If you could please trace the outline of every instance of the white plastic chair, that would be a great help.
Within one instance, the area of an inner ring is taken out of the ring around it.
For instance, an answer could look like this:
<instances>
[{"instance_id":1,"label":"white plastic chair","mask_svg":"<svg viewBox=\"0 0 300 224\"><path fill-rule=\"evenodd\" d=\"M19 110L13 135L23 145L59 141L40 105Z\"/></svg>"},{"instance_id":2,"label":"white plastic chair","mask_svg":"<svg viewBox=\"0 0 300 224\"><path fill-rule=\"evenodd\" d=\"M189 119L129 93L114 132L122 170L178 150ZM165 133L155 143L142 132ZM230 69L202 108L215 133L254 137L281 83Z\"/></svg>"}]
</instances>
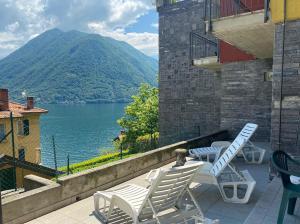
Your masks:
<instances>
[{"instance_id":1,"label":"white plastic chair","mask_svg":"<svg viewBox=\"0 0 300 224\"><path fill-rule=\"evenodd\" d=\"M128 185L112 191L99 191L94 194L95 215L100 218L104 218L105 222L109 221L115 207L122 211L132 218L133 223L147 223L155 221L158 223L187 223L189 218L195 220L195 217L203 221L197 223L218 223L218 220L214 221L204 218L203 214L189 187L189 185L197 172L204 163L199 161L198 163L176 168L165 169L160 169L156 170L156 178L152 179L151 185L149 188L145 188L135 185ZM178 209L179 203L186 193L190 196L195 207L196 214L191 214L191 212L184 209ZM163 212L170 209L175 209L176 212L168 216L163 215L159 217L159 213ZM104 200L104 209L102 212L99 207L100 198ZM108 212L105 208L107 203L109 203Z\"/></svg>"},{"instance_id":2,"label":"white plastic chair","mask_svg":"<svg viewBox=\"0 0 300 224\"><path fill-rule=\"evenodd\" d=\"M256 182L247 170L239 171L230 163L235 156L239 153L249 140L257 128L257 125L255 124L248 123L242 130L236 138L226 150L218 159L214 164L209 163L205 163L205 167L203 167L199 173L195 177L195 182L200 183L213 184L218 186L221 194L225 202L240 203L246 203L248 202L256 184ZM241 188L245 194L239 195ZM198 161L191 161L186 164L191 164ZM228 192L228 188L232 190Z\"/></svg>"},{"instance_id":3,"label":"white plastic chair","mask_svg":"<svg viewBox=\"0 0 300 224\"><path fill-rule=\"evenodd\" d=\"M227 141L220 141L216 142L213 142L211 146L212 147L208 147L194 148L189 150L189 153L191 157L200 159L201 160L202 160L204 156L209 163L212 156L213 158L214 156L214 163L216 162L221 154L222 150L227 149L230 145L231 143ZM250 139L249 139L243 149L238 153L242 155L247 163L260 164L263 162L264 157L266 150L257 146L250 141ZM246 123L245 127L248 125ZM256 128L254 131L255 132ZM253 132L252 135L254 134Z\"/></svg>"}]
</instances>

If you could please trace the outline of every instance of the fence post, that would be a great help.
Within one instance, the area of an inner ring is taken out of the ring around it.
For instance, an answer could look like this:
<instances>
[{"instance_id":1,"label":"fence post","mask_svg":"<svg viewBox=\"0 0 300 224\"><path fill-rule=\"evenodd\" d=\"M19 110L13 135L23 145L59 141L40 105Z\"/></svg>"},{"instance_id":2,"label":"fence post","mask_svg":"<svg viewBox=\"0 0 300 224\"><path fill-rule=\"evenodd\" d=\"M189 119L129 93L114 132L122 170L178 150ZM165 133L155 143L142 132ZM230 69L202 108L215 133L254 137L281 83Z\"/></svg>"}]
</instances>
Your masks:
<instances>
[{"instance_id":1,"label":"fence post","mask_svg":"<svg viewBox=\"0 0 300 224\"><path fill-rule=\"evenodd\" d=\"M52 142L53 148L54 162L56 174L55 177L56 175L56 180L57 178L57 164L56 151L55 138L56 137L52 136Z\"/></svg>"},{"instance_id":2,"label":"fence post","mask_svg":"<svg viewBox=\"0 0 300 224\"><path fill-rule=\"evenodd\" d=\"M15 190L17 190L16 177L16 160L15 149L14 132L13 115L12 111L11 113L10 111L10 115L11 131L11 136L12 146L13 162L13 176L14 186Z\"/></svg>"},{"instance_id":3,"label":"fence post","mask_svg":"<svg viewBox=\"0 0 300 224\"><path fill-rule=\"evenodd\" d=\"M123 157L123 145L121 141L120 148L120 158L122 161Z\"/></svg>"},{"instance_id":4,"label":"fence post","mask_svg":"<svg viewBox=\"0 0 300 224\"><path fill-rule=\"evenodd\" d=\"M67 175L71 174L70 173L70 160L69 155L68 153L67 160Z\"/></svg>"}]
</instances>

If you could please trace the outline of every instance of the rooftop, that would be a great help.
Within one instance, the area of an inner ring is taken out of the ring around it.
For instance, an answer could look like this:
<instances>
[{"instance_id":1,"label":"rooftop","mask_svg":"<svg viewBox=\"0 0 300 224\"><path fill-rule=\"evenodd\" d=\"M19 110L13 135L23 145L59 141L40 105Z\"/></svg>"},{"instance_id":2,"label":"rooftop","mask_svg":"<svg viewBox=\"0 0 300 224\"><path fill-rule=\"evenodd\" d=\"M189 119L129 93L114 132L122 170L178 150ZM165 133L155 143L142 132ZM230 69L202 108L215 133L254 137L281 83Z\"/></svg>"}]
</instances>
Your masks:
<instances>
[{"instance_id":1,"label":"rooftop","mask_svg":"<svg viewBox=\"0 0 300 224\"><path fill-rule=\"evenodd\" d=\"M13 117L22 117L26 114L40 114L49 112L47 110L35 107L31 109L28 109L26 105L24 105L14 102L10 101L9 104L9 110L7 111L0 111L0 118L9 118L10 116L10 112L14 113L13 114Z\"/></svg>"},{"instance_id":2,"label":"rooftop","mask_svg":"<svg viewBox=\"0 0 300 224\"><path fill-rule=\"evenodd\" d=\"M261 165L246 164L242 159L237 159L233 162L242 170L247 168L256 181L257 185L248 204L240 204L224 203L217 187L209 185L196 186L193 190L206 217L213 219L219 219L221 224L261 224L276 223L278 211L281 199L282 189L280 180L276 177L271 183L269 180L269 154L265 156L265 162ZM94 210L93 197L89 197L85 199L28 222L27 224L68 223L77 224L81 223L92 224L98 224L102 222L97 219L93 212ZM120 185L113 187L112 189L128 184L135 184L146 187L149 185L145 180L146 174L132 179ZM285 215L285 223L295 224L300 222L300 207L299 203L294 216ZM125 221L124 217L114 219L112 223L124 223ZM262 147L270 149L269 143L257 143ZM173 163L166 165L166 167L171 167Z\"/></svg>"}]
</instances>

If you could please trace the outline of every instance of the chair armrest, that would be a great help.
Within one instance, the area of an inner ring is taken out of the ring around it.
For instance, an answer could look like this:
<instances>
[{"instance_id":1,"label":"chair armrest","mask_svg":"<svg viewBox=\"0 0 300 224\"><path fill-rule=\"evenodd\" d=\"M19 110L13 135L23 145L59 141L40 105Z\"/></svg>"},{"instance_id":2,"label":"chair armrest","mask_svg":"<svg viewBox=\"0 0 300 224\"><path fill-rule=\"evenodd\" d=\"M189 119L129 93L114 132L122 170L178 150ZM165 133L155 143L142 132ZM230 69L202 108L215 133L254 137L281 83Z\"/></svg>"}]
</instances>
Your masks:
<instances>
[{"instance_id":1,"label":"chair armrest","mask_svg":"<svg viewBox=\"0 0 300 224\"><path fill-rule=\"evenodd\" d=\"M287 175L292 176L300 177L300 172L291 171L287 171L283 169L280 168L274 164L272 164L276 166L275 167L278 171Z\"/></svg>"}]
</instances>

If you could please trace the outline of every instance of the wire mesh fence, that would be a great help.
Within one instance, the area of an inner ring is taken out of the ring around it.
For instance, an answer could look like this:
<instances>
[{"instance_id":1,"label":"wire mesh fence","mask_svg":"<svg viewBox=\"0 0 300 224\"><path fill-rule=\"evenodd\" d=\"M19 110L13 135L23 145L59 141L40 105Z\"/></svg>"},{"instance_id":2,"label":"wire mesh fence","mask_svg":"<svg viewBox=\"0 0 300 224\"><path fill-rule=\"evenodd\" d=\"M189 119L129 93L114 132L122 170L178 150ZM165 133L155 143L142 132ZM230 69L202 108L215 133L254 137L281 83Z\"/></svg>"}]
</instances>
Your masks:
<instances>
[{"instance_id":1,"label":"wire mesh fence","mask_svg":"<svg viewBox=\"0 0 300 224\"><path fill-rule=\"evenodd\" d=\"M57 135L49 135L51 134L42 137L42 165L46 167L56 170L58 176L63 175L68 175L88 169L97 167L103 165L107 163L116 161L124 159L134 155L135 154L151 150L158 147L158 135L154 135L151 144L148 137L139 139L139 141L135 145L127 143L122 143L118 137L114 139L110 139L111 143L111 147L101 148L90 148L87 146L83 146L82 148L77 146L82 140L78 138L74 138L72 142L67 140L67 136Z\"/></svg>"},{"instance_id":2,"label":"wire mesh fence","mask_svg":"<svg viewBox=\"0 0 300 224\"><path fill-rule=\"evenodd\" d=\"M76 136L66 131L62 133L41 132L39 118L26 117L22 116L19 117L12 113L8 115L5 119L0 119L0 184L2 196L14 192L20 193L24 191L24 179L26 175L32 174L54 180L61 175L68 175L88 169L100 166L107 163L127 158L137 153L144 152L157 147L158 143L158 136L146 136L139 139L138 143L134 144L129 143L123 144L119 136L114 139L112 134L108 140L105 148L99 146L101 141L91 144L85 144L95 141L94 137L92 139L85 132L80 125L75 126L79 133L84 133L80 136ZM95 136L90 127L87 131L91 131L93 136Z\"/></svg>"}]
</instances>

